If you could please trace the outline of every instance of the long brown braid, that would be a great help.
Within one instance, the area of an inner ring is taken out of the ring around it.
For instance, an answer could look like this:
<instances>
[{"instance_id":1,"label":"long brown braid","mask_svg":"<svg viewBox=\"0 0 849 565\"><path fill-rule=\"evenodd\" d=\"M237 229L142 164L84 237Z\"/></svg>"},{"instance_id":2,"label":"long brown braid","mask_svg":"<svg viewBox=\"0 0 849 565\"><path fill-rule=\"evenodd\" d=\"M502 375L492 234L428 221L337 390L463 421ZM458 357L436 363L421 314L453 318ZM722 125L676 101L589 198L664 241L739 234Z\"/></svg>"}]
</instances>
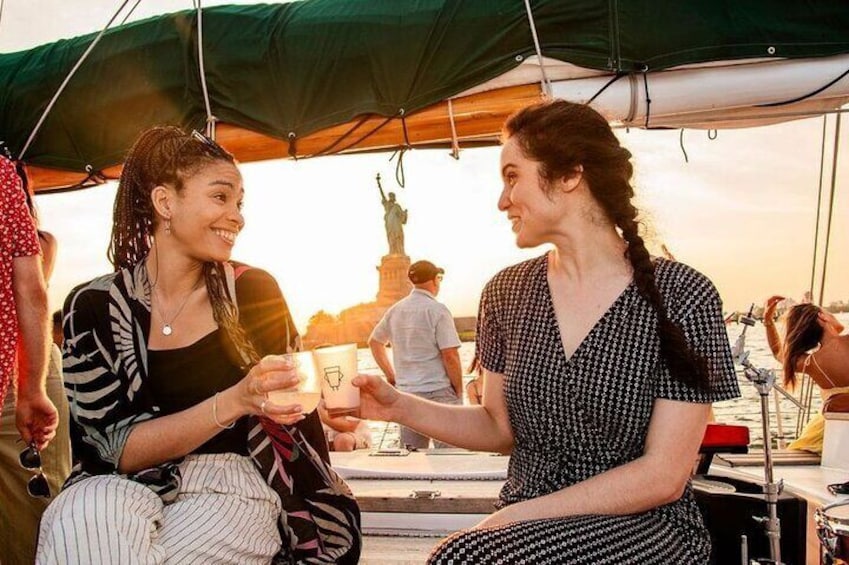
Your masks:
<instances>
[{"instance_id":1,"label":"long brown braid","mask_svg":"<svg viewBox=\"0 0 849 565\"><path fill-rule=\"evenodd\" d=\"M674 379L704 389L709 388L709 374L706 360L690 348L681 328L669 319L665 304L656 284L654 267L643 240L639 233L638 210L631 202L635 192L630 183L633 172L631 153L620 144L604 117L588 106L559 100L532 105L519 111L508 118L503 131L503 138L515 138L525 156L539 163L539 175L547 182L542 190L547 190L556 179L573 176L576 166L583 166L583 175L593 196L600 205L611 222L621 230L622 236L628 245L625 254L633 268L635 284L639 292L657 312L661 354Z\"/></svg>"},{"instance_id":2,"label":"long brown braid","mask_svg":"<svg viewBox=\"0 0 849 565\"><path fill-rule=\"evenodd\" d=\"M169 185L179 192L183 189L185 179L195 174L203 167L218 161L236 164L233 156L214 142L196 134L187 134L176 126L153 127L142 133L128 153L120 179L113 212L113 225L108 257L115 270L132 269L150 253L153 243L153 232L157 219L151 199L151 191L158 185ZM224 264L208 262L203 265L204 280L216 323L225 331L240 354L235 358L241 366L252 365L260 360L257 351L238 320L235 297L230 297L225 278Z\"/></svg>"}]
</instances>

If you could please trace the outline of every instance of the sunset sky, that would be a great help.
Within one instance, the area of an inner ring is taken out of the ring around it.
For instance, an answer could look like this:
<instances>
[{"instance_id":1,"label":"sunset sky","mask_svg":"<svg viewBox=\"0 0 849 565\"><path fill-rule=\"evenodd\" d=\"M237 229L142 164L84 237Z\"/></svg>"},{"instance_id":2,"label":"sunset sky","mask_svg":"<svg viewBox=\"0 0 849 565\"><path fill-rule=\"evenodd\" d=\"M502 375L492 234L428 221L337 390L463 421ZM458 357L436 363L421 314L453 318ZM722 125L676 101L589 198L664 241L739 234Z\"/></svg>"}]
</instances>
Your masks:
<instances>
[{"instance_id":1,"label":"sunset sky","mask_svg":"<svg viewBox=\"0 0 849 565\"><path fill-rule=\"evenodd\" d=\"M321 308L334 313L348 306L373 300L377 291L377 266L387 250L380 200L373 176L380 172L385 191L395 191L402 206L410 211L405 231L407 252L413 260L427 258L447 269L440 297L456 316L475 314L482 285L499 269L543 250L517 250L506 217L496 209L501 184L498 173L498 148L465 149L457 162L446 151L416 150L405 155L406 188L395 184L395 163L388 153L247 164L242 166L246 190L245 213L247 224L237 243L233 257L266 269L276 276L302 330L309 316ZM713 278L729 310L743 309L775 292L799 297L810 283L820 164L822 117L761 128L719 131L714 141L704 131L688 130L683 134L689 164L679 146L679 131L618 131L623 142L633 153L637 172L635 184L656 248L664 242L677 257ZM49 295L56 308L73 285L111 270L106 260L114 184L79 192L37 197L44 228L58 236L59 256ZM40 0L7 3L0 29L0 51L10 51L93 30L107 21L118 2L74 1ZM843 127L825 301L849 300L849 122ZM138 15L149 15L150 10L191 8L191 2L150 1L140 4ZM38 19L38 25L19 25L21 3L31 12L48 11L56 17ZM826 161L830 166L834 117L829 119Z\"/></svg>"}]
</instances>

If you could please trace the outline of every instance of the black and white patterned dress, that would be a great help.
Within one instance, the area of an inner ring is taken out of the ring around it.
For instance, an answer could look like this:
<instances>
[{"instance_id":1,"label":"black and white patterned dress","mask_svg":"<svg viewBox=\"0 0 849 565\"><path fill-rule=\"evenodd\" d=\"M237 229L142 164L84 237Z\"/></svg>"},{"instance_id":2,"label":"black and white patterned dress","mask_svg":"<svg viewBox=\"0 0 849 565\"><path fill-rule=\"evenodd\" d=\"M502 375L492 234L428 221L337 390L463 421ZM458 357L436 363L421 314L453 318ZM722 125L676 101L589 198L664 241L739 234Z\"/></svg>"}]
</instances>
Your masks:
<instances>
[{"instance_id":1,"label":"black and white patterned dress","mask_svg":"<svg viewBox=\"0 0 849 565\"><path fill-rule=\"evenodd\" d=\"M703 392L673 380L660 357L656 315L632 282L609 308L569 359L565 357L548 284L545 255L505 269L489 282L481 298L477 346L484 368L503 375L507 408L515 440L506 482L499 497L501 506L549 494L641 457L654 401L661 398L704 404L740 396L721 313L721 300L709 279L684 264L657 259L655 265L657 283L672 320L681 326L691 346L708 360L712 383L711 392ZM695 564L708 562L711 544L689 485L680 500L642 513L618 516L595 515L519 522L496 528L458 532L433 551L430 564L547 564L562 563Z\"/></svg>"}]
</instances>

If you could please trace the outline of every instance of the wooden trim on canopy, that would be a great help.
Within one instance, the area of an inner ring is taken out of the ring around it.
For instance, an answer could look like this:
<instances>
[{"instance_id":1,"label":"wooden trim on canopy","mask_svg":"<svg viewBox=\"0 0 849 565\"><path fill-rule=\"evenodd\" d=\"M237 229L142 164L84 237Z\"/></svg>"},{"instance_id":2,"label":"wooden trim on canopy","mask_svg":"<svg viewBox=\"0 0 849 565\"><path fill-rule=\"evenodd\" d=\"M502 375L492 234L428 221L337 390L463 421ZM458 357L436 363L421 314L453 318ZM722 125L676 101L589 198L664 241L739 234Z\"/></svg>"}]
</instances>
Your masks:
<instances>
[{"instance_id":1,"label":"wooden trim on canopy","mask_svg":"<svg viewBox=\"0 0 849 565\"><path fill-rule=\"evenodd\" d=\"M496 144L504 121L514 111L540 100L542 95L539 84L503 88L458 98L452 100L455 127L460 144L472 142ZM289 143L257 132L220 122L217 127L217 141L236 156L240 162L248 162L291 157ZM404 127L400 118L391 119L376 131L355 145L350 145L385 122L388 118L373 115L368 117L356 130L330 150L328 154L389 150L405 146ZM452 134L446 100L442 101L405 117L408 140L411 146L451 146ZM83 187L77 186L89 177L84 173L29 166L28 171L30 181L36 192L56 192ZM321 130L295 141L297 158L312 157L329 148L360 119L355 119L350 122ZM103 176L110 179L120 177L121 164L102 170Z\"/></svg>"}]
</instances>

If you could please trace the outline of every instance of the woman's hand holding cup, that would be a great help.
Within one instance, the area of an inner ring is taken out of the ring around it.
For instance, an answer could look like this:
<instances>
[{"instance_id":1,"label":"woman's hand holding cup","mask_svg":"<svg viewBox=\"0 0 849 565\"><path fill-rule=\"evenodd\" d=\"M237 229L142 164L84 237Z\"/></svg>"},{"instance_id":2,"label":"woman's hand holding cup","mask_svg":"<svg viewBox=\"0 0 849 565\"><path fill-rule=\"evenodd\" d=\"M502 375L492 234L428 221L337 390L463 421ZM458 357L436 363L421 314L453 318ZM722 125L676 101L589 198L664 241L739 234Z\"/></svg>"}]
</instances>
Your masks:
<instances>
[{"instance_id":1,"label":"woman's hand holding cup","mask_svg":"<svg viewBox=\"0 0 849 565\"><path fill-rule=\"evenodd\" d=\"M299 380L294 359L291 355L270 355L265 357L251 369L239 384L241 401L245 414L252 414L265 417L284 425L291 425L305 419L300 404L279 405L271 401L268 396L268 392L282 390L297 390Z\"/></svg>"},{"instance_id":2,"label":"woman's hand holding cup","mask_svg":"<svg viewBox=\"0 0 849 565\"><path fill-rule=\"evenodd\" d=\"M387 421L398 421L401 412L400 407L401 393L380 376L376 375L359 374L351 383L360 389L360 418Z\"/></svg>"}]
</instances>

